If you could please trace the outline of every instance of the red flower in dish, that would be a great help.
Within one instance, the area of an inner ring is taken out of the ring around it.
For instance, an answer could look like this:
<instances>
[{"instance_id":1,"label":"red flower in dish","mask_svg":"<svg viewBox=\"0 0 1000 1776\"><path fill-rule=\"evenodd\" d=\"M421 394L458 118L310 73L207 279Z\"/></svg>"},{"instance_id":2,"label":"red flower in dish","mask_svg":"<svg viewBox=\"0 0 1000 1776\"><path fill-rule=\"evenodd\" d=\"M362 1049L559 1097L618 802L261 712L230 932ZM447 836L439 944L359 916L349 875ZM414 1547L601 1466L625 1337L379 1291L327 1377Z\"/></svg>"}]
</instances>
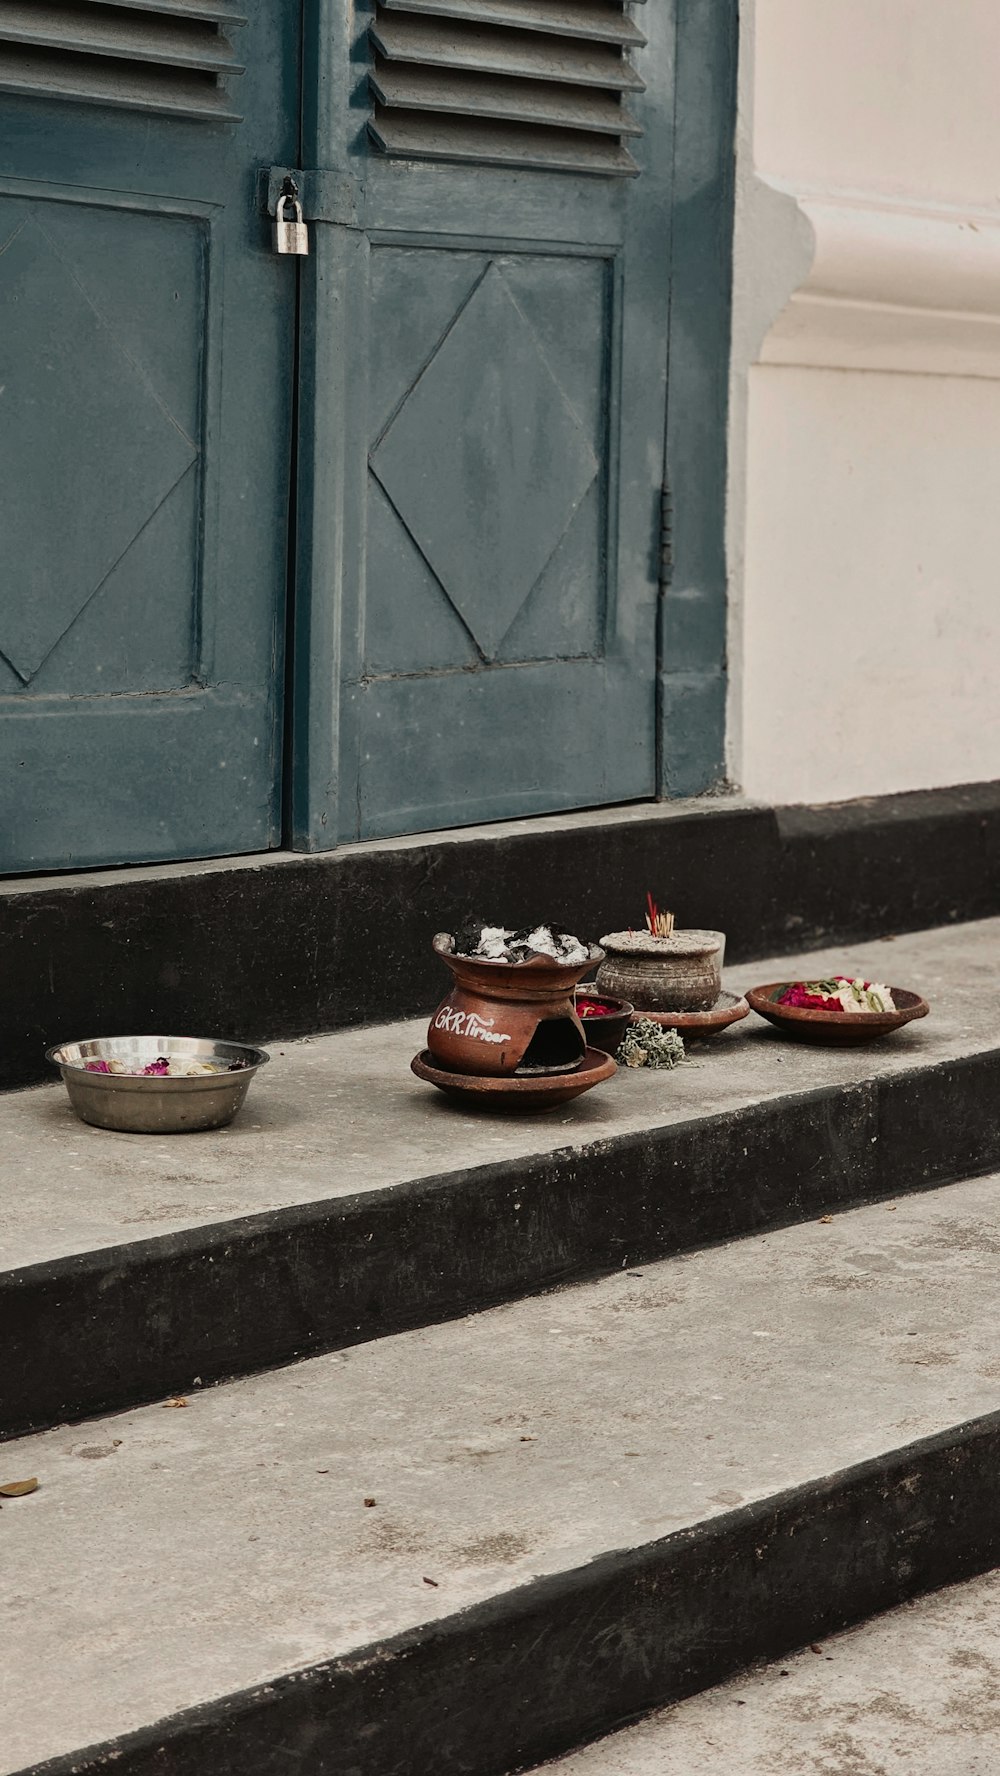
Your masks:
<instances>
[{"instance_id":1,"label":"red flower in dish","mask_svg":"<svg viewBox=\"0 0 1000 1776\"><path fill-rule=\"evenodd\" d=\"M615 1008L603 1001L582 996L578 996L576 1000L576 1009L580 1019L606 1017L615 1015Z\"/></svg>"},{"instance_id":2,"label":"red flower in dish","mask_svg":"<svg viewBox=\"0 0 1000 1776\"><path fill-rule=\"evenodd\" d=\"M791 1007L809 1009L832 1009L836 1003L829 996L809 992L805 985L796 983L781 993L778 1002Z\"/></svg>"}]
</instances>

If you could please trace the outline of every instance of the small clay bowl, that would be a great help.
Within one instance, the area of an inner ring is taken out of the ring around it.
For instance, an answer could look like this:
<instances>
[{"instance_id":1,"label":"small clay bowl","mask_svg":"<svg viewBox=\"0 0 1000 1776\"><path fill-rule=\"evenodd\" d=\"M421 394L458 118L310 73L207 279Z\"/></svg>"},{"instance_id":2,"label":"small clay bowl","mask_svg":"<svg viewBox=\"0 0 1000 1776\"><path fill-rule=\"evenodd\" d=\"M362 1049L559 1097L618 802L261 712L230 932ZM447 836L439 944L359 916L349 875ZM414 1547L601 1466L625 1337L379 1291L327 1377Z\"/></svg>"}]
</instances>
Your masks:
<instances>
[{"instance_id":1,"label":"small clay bowl","mask_svg":"<svg viewBox=\"0 0 1000 1776\"><path fill-rule=\"evenodd\" d=\"M629 1001L604 993L595 987L584 985L576 989L575 998L577 1013L583 1026L588 1045L614 1056L630 1022L635 1008ZM609 1015L588 1018L579 1008L580 999L594 1000L610 1008Z\"/></svg>"},{"instance_id":2,"label":"small clay bowl","mask_svg":"<svg viewBox=\"0 0 1000 1776\"><path fill-rule=\"evenodd\" d=\"M891 1012L849 1012L797 1007L776 1003L774 996L795 983L788 981L765 984L747 992L746 999L753 1010L791 1038L820 1045L841 1046L861 1045L880 1039L916 1019L927 1016L930 1008L927 1002L914 992L890 987L896 1009Z\"/></svg>"},{"instance_id":3,"label":"small clay bowl","mask_svg":"<svg viewBox=\"0 0 1000 1776\"><path fill-rule=\"evenodd\" d=\"M613 1076L617 1070L615 1061L603 1051L588 1046L577 1071L572 1074L552 1074L547 1076L477 1075L451 1072L438 1067L427 1049L412 1059L411 1069L417 1077L460 1101L468 1109L510 1113L533 1112L557 1107Z\"/></svg>"}]
</instances>

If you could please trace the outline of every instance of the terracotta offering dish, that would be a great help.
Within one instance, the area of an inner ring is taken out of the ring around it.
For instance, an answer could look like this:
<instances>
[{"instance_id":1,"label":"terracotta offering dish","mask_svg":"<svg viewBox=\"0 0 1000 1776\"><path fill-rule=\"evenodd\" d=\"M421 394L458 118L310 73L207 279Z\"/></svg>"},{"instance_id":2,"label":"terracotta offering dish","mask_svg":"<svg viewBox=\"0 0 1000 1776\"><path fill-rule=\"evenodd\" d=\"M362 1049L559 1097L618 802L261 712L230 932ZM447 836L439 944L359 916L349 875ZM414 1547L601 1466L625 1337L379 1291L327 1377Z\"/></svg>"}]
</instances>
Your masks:
<instances>
[{"instance_id":1,"label":"terracotta offering dish","mask_svg":"<svg viewBox=\"0 0 1000 1776\"><path fill-rule=\"evenodd\" d=\"M894 987L878 990L891 998L891 1008L846 1010L843 1006L789 1003L784 996L791 995L793 999L821 999L828 996L808 992L809 987L837 984L833 982L812 983L784 981L765 984L747 992L746 998L752 1009L793 1039L820 1044L844 1046L864 1044L881 1038L910 1022L928 1015L929 1004L916 993Z\"/></svg>"},{"instance_id":2,"label":"terracotta offering dish","mask_svg":"<svg viewBox=\"0 0 1000 1776\"><path fill-rule=\"evenodd\" d=\"M493 1112L536 1112L560 1106L613 1076L617 1070L615 1061L603 1051L588 1047L574 1072L530 1076L506 1075L486 1076L452 1072L440 1067L426 1049L412 1060L411 1069L418 1078L433 1085L468 1108Z\"/></svg>"},{"instance_id":3,"label":"terracotta offering dish","mask_svg":"<svg viewBox=\"0 0 1000 1776\"><path fill-rule=\"evenodd\" d=\"M523 934L474 921L455 934L438 933L432 947L453 974L454 985L431 1019L426 1042L433 1064L451 1073L485 1076L536 1076L571 1073L582 1065L588 1042L573 1003L573 989L584 973L603 957L603 951L544 925Z\"/></svg>"},{"instance_id":4,"label":"terracotta offering dish","mask_svg":"<svg viewBox=\"0 0 1000 1776\"><path fill-rule=\"evenodd\" d=\"M122 1132L164 1134L221 1128L230 1122L243 1103L255 1072L270 1059L265 1050L218 1040L162 1036L125 1036L64 1043L48 1050L46 1058L59 1068L73 1108L80 1119L97 1127Z\"/></svg>"},{"instance_id":5,"label":"terracotta offering dish","mask_svg":"<svg viewBox=\"0 0 1000 1776\"><path fill-rule=\"evenodd\" d=\"M615 1055L634 1012L634 1007L629 1001L601 993L593 983L584 983L575 989L575 1007L582 1024L589 1045Z\"/></svg>"},{"instance_id":6,"label":"terracotta offering dish","mask_svg":"<svg viewBox=\"0 0 1000 1776\"><path fill-rule=\"evenodd\" d=\"M670 1012L651 1011L635 1012L634 1017L644 1016L662 1027L675 1029L689 1042L713 1037L748 1016L750 1007L746 998L722 991L714 1004L708 1011Z\"/></svg>"}]
</instances>

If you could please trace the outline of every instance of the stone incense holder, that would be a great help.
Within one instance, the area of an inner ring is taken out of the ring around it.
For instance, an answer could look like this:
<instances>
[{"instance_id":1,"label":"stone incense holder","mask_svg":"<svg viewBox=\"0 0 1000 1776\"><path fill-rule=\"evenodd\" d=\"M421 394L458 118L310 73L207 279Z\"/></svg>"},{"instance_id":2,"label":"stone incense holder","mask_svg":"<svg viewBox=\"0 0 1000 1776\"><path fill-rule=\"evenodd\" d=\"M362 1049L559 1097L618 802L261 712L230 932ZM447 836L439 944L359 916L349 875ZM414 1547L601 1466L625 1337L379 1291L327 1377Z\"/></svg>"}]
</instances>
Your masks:
<instances>
[{"instance_id":1,"label":"stone incense holder","mask_svg":"<svg viewBox=\"0 0 1000 1776\"><path fill-rule=\"evenodd\" d=\"M600 940L606 955L596 974L598 989L631 1000L637 1009L664 1012L703 1012L711 1010L721 994L721 973L725 944L724 932L689 928L660 936L646 930L629 930L610 933Z\"/></svg>"}]
</instances>

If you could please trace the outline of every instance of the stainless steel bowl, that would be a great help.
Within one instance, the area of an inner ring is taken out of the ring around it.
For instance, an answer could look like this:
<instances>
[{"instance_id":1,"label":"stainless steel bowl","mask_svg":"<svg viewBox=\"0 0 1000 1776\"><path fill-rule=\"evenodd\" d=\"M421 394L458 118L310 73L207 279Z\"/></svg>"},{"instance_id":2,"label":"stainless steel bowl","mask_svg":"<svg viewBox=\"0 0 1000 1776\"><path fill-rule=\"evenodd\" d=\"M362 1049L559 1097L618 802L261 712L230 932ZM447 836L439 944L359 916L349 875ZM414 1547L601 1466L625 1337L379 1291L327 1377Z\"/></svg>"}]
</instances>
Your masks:
<instances>
[{"instance_id":1,"label":"stainless steel bowl","mask_svg":"<svg viewBox=\"0 0 1000 1776\"><path fill-rule=\"evenodd\" d=\"M167 1036L122 1036L63 1043L46 1050L46 1058L59 1067L74 1110L83 1121L101 1128L123 1132L162 1134L219 1128L229 1123L242 1105L255 1072L271 1058L261 1049L231 1042ZM85 1062L119 1060L131 1066L141 1067L160 1057L226 1064L241 1063L239 1069L187 1078L126 1075L88 1072Z\"/></svg>"}]
</instances>

